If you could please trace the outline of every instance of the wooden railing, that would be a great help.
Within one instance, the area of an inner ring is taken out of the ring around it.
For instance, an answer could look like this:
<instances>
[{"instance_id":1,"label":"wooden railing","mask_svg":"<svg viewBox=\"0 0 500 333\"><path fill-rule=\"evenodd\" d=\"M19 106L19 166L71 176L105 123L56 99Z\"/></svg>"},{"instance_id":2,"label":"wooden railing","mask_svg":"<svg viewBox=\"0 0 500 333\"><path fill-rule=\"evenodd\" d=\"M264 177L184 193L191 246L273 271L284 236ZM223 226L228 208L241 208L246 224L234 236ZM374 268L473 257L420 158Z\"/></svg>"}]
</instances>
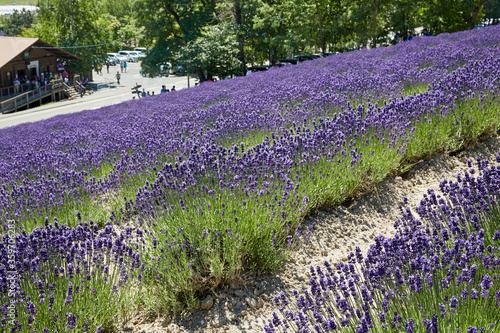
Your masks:
<instances>
[{"instance_id":1,"label":"wooden railing","mask_svg":"<svg viewBox=\"0 0 500 333\"><path fill-rule=\"evenodd\" d=\"M15 87L13 86L8 86L10 87L6 87L0 88L0 100L7 99L12 97L16 94L15 91ZM19 87L19 92L22 93L26 92L30 90L31 84L28 84L24 83L26 84L21 84Z\"/></svg>"},{"instance_id":2,"label":"wooden railing","mask_svg":"<svg viewBox=\"0 0 500 333\"><path fill-rule=\"evenodd\" d=\"M20 108L25 106L28 108L31 103L38 101L47 96L51 94L55 97L55 93L65 90L67 86L62 79L52 81L47 85L41 87L18 95L14 97L1 102L0 103L0 109L2 114L16 111Z\"/></svg>"}]
</instances>

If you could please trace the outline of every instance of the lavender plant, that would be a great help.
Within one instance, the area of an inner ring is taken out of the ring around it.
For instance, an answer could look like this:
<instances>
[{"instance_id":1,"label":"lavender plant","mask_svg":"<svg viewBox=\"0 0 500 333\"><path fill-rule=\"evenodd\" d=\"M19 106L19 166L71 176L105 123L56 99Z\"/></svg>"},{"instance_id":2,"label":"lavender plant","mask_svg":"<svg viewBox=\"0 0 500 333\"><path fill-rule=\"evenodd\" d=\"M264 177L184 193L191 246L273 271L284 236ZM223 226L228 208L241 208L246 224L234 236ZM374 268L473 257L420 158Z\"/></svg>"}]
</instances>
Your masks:
<instances>
[{"instance_id":1,"label":"lavender plant","mask_svg":"<svg viewBox=\"0 0 500 333\"><path fill-rule=\"evenodd\" d=\"M124 233L117 234L109 224L102 231L92 222L81 222L75 229L59 224L56 220L50 225L46 219L44 226L37 227L28 234L22 229L17 231L13 221L5 225L7 232L0 243L0 281L1 326L5 332L60 332L74 330L93 332L102 330L109 331L119 322L120 316L126 316L129 306L123 302L129 299L130 286L138 282L133 280L140 276L141 266L138 241L132 242L133 236L130 228Z\"/></svg>"},{"instance_id":2,"label":"lavender plant","mask_svg":"<svg viewBox=\"0 0 500 333\"><path fill-rule=\"evenodd\" d=\"M394 237L377 236L364 258L359 248L348 256L348 262L338 264L334 268L326 261L323 269L310 267L310 289L302 294L294 291L293 295L280 294L273 298L279 310L265 328L267 332L287 331L302 332L326 332L330 331L365 332L496 332L500 323L500 314L497 310L500 305L500 231L498 201L500 178L500 165L489 166L488 161L477 158L478 176L475 169L471 169L463 176L458 173L456 182L444 180L440 183L441 195L429 190L416 210L420 219L413 214L410 209L401 207L402 217L395 221L396 233ZM496 159L500 163L500 153Z\"/></svg>"},{"instance_id":3,"label":"lavender plant","mask_svg":"<svg viewBox=\"0 0 500 333\"><path fill-rule=\"evenodd\" d=\"M57 219L64 230L77 230L81 221L94 221L98 228L117 230L113 242L135 230L144 238L141 246L123 256L123 264L131 270L141 261L140 286L149 297L138 299L151 312L196 304L196 296L235 276L246 266L269 271L279 266L307 230L302 230L300 220L312 210L323 205L339 203L359 188L378 181L400 166L440 149L456 149L485 132L498 129L499 120L500 28L489 28L429 38L415 38L413 42L392 47L346 53L286 68L272 69L267 72L153 97L0 130L0 211L3 221L15 220L19 235L37 233L49 245L55 244L41 221ZM29 297L40 302L33 280L23 277L22 299ZM98 272L104 265L98 264L94 282L108 289L120 281L106 282ZM52 261L71 263L65 250L54 250ZM108 309L116 309L122 296L102 298ZM33 246L28 262L42 257L42 247ZM68 284L58 286L57 297L66 300ZM88 326L110 321L110 315L100 312L104 316L89 322ZM53 268L44 264L36 278L43 281L42 274ZM92 248L103 253L102 260L112 260L108 251ZM89 233L77 242L94 241ZM122 271L121 264L111 266ZM23 317L25 328L30 320Z\"/></svg>"}]
</instances>

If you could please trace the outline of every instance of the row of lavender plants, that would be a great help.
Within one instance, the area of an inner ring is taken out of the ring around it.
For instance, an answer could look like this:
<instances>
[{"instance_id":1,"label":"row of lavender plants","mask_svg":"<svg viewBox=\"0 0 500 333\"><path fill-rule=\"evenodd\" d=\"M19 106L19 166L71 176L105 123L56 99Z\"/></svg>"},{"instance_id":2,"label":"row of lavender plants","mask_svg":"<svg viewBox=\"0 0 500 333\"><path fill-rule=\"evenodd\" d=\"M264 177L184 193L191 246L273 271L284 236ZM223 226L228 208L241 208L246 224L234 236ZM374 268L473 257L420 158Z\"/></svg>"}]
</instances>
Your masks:
<instances>
[{"instance_id":1,"label":"row of lavender plants","mask_svg":"<svg viewBox=\"0 0 500 333\"><path fill-rule=\"evenodd\" d=\"M113 324L128 318L132 298L149 311L175 310L197 304L199 296L249 267L269 271L281 265L304 231L299 222L310 210L326 204L338 203L365 184L376 182L400 165L444 147L455 149L499 124L499 108L500 28L492 28L420 39L394 47L348 53L293 66L168 94L1 130L2 148L0 152L0 207L4 231L1 245L0 284L4 329L47 331L112 329Z\"/></svg>"},{"instance_id":2,"label":"row of lavender plants","mask_svg":"<svg viewBox=\"0 0 500 333\"><path fill-rule=\"evenodd\" d=\"M477 158L477 169L470 169L462 175L458 172L456 181L443 180L440 184L441 194L429 189L416 209L418 217L413 214L410 208L401 206L402 217L395 221L396 233L394 237L377 236L364 257L359 247L348 256L348 261L339 263L333 267L326 261L323 266L310 267L310 289L288 295L282 292L273 298L277 308L265 328L265 332L326 332L335 331L365 333L370 332L465 332L469 333L486 332L498 332L500 323L500 209L498 204L500 197L500 164L489 166L488 161ZM500 152L495 160L500 163ZM406 197L402 200L407 204Z\"/></svg>"}]
</instances>

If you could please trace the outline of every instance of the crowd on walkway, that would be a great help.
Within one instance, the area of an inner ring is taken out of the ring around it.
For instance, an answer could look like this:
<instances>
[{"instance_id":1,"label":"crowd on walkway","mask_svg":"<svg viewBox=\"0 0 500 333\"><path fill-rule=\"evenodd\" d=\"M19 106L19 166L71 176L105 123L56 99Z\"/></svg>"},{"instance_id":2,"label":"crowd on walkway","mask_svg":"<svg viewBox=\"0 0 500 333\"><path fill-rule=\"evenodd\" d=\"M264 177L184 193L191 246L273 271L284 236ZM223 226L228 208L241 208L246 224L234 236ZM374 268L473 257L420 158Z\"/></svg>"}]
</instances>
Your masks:
<instances>
[{"instance_id":1,"label":"crowd on walkway","mask_svg":"<svg viewBox=\"0 0 500 333\"><path fill-rule=\"evenodd\" d=\"M68 86L74 85L75 90L79 92L82 97L87 89L86 87L89 81L87 77L82 76L80 77L75 75L74 82L70 81L70 74L65 70L56 73L42 72L39 76L35 74L30 77L26 75L20 75L16 74L16 76L12 82L12 90L8 89L6 96L16 96L23 93L50 85L58 80L62 80Z\"/></svg>"},{"instance_id":2,"label":"crowd on walkway","mask_svg":"<svg viewBox=\"0 0 500 333\"><path fill-rule=\"evenodd\" d=\"M62 79L67 84L69 84L69 73L65 70L62 72L56 73L44 72L40 73L40 76L36 75L22 75L16 74L16 75L12 82L13 88L13 92L15 95L43 87L48 85L55 80Z\"/></svg>"},{"instance_id":3,"label":"crowd on walkway","mask_svg":"<svg viewBox=\"0 0 500 333\"><path fill-rule=\"evenodd\" d=\"M155 92L153 91L147 91L143 88L141 93L139 94L138 92L139 97L146 97L155 96ZM166 88L166 85L162 85L162 87L160 91L160 93L166 93L176 91L175 86L172 86L172 88L170 90ZM134 98L135 100L135 97Z\"/></svg>"}]
</instances>

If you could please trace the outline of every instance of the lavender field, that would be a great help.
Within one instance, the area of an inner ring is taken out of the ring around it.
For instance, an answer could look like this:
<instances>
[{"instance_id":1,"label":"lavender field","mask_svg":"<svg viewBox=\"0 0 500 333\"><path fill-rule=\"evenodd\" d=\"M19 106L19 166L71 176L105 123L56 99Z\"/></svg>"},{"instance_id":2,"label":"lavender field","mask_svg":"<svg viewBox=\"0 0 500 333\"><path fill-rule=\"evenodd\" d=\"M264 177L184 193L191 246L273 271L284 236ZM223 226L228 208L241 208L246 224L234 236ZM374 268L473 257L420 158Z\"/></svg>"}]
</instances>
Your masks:
<instances>
[{"instance_id":1,"label":"lavender field","mask_svg":"<svg viewBox=\"0 0 500 333\"><path fill-rule=\"evenodd\" d=\"M500 211L498 207L500 176L500 152L496 157L496 165L477 157L477 166L473 168L471 159L466 162L469 168L464 174L457 173L456 181L444 179L439 183L439 193L429 189L416 209L416 214L408 207L400 206L402 216L395 221L396 233L394 237L377 236L364 257L359 247L348 255L347 262L341 262L334 266L325 260L324 267L310 267L310 289L302 292L294 291L290 296L282 292L273 298L276 309L265 328L265 332L328 332L332 331L365 332L498 332L500 323L500 275L500 223ZM404 196L404 203L409 204Z\"/></svg>"},{"instance_id":2,"label":"lavender field","mask_svg":"<svg viewBox=\"0 0 500 333\"><path fill-rule=\"evenodd\" d=\"M416 39L393 47L350 52L291 66L180 91L0 130L0 206L2 226L0 273L0 301L4 315L0 322L5 332L111 331L137 307L153 314L196 306L205 294L249 268L270 272L281 266L296 245L309 235L314 226L302 226L301 221L312 210L342 202L348 197L365 191L395 170L402 170L438 150L459 151L476 138L497 131L500 120L500 27L490 27L478 30ZM451 235L436 248L412 247L412 255L417 257L445 251ZM367 330L383 331L367 312L379 310L379 305L363 308ZM483 232L484 239L493 239L494 226ZM353 321L343 330L361 333ZM490 207L495 207L495 187L491 187ZM404 308L421 306L413 297ZM484 306L490 312L496 305L489 301ZM469 201L461 201L466 212ZM385 297L390 304L397 298ZM439 233L445 227L435 225ZM318 324L318 329L331 329Z\"/></svg>"}]
</instances>

